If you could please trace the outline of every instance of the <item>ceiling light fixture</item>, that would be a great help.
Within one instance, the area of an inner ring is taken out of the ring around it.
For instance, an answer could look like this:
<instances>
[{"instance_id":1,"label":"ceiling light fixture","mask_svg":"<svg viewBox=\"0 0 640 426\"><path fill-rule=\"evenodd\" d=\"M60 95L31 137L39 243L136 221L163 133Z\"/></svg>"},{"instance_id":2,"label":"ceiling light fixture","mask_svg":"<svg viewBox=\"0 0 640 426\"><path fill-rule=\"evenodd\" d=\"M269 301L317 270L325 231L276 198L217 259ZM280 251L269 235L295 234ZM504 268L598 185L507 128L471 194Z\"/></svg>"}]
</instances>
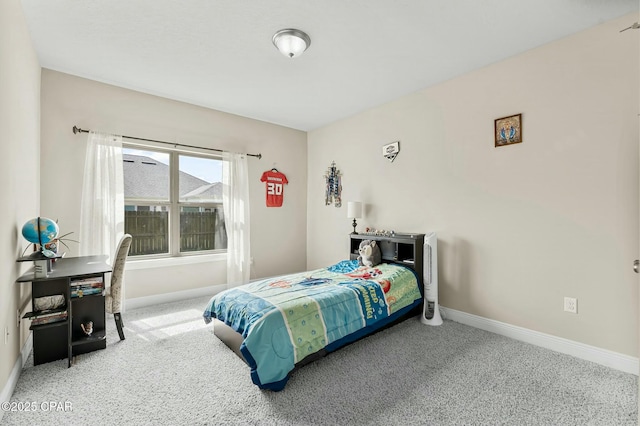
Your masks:
<instances>
[{"instance_id":1,"label":"ceiling light fixture","mask_svg":"<svg viewBox=\"0 0 640 426\"><path fill-rule=\"evenodd\" d=\"M295 58L299 56L310 46L311 42L310 37L302 31L295 29L284 29L275 33L272 40L277 49L284 55L290 58Z\"/></svg>"}]
</instances>

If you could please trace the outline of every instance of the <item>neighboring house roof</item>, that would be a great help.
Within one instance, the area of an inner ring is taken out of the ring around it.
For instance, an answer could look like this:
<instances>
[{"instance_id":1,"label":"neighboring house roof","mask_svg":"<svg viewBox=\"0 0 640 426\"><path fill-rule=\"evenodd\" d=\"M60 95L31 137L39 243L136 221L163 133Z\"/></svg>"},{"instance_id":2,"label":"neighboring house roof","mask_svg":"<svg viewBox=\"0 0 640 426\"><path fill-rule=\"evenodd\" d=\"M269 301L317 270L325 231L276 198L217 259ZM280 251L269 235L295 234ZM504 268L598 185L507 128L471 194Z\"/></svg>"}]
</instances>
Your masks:
<instances>
[{"instance_id":1,"label":"neighboring house roof","mask_svg":"<svg viewBox=\"0 0 640 426\"><path fill-rule=\"evenodd\" d=\"M123 154L124 186L125 198L160 200L167 200L169 196L169 166L150 157L137 155ZM222 202L222 182L211 183L184 172L180 171L179 176L180 185L179 190L180 198L188 200L201 200Z\"/></svg>"}]
</instances>

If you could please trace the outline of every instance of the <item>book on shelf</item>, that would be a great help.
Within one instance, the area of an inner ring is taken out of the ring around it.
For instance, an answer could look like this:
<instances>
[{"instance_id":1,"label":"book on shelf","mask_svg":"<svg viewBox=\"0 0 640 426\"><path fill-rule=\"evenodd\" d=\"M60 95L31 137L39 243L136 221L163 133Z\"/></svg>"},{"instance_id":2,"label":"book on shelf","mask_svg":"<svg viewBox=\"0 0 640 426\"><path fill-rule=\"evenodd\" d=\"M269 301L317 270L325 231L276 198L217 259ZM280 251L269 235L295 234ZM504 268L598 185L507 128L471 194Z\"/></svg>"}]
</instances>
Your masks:
<instances>
[{"instance_id":1,"label":"book on shelf","mask_svg":"<svg viewBox=\"0 0 640 426\"><path fill-rule=\"evenodd\" d=\"M104 283L102 277L94 277L73 281L71 282L70 289L70 294L72 298L76 298L85 296L98 294L102 294L104 290Z\"/></svg>"},{"instance_id":2,"label":"book on shelf","mask_svg":"<svg viewBox=\"0 0 640 426\"><path fill-rule=\"evenodd\" d=\"M62 307L62 308L39 310L26 313L23 318L29 319L42 318L53 316L62 313L66 313L66 307Z\"/></svg>"},{"instance_id":3,"label":"book on shelf","mask_svg":"<svg viewBox=\"0 0 640 426\"><path fill-rule=\"evenodd\" d=\"M31 312L32 316L25 315L25 317L30 319L32 325L39 325L62 321L66 320L68 316L68 313L65 309L64 311L56 310L57 311L49 312L44 311L36 312Z\"/></svg>"},{"instance_id":4,"label":"book on shelf","mask_svg":"<svg viewBox=\"0 0 640 426\"><path fill-rule=\"evenodd\" d=\"M103 292L103 288L101 287L90 288L92 287L88 288L79 288L71 290L71 298L76 298L97 294L102 294Z\"/></svg>"},{"instance_id":5,"label":"book on shelf","mask_svg":"<svg viewBox=\"0 0 640 426\"><path fill-rule=\"evenodd\" d=\"M76 289L82 289L99 288L103 288L103 287L102 283L94 283L92 284L72 285L71 288Z\"/></svg>"},{"instance_id":6,"label":"book on shelf","mask_svg":"<svg viewBox=\"0 0 640 426\"><path fill-rule=\"evenodd\" d=\"M63 316L61 313L61 315L44 318L39 318L31 321L32 326L48 324L56 322L64 321L67 319L67 315L65 312Z\"/></svg>"},{"instance_id":7,"label":"book on shelf","mask_svg":"<svg viewBox=\"0 0 640 426\"><path fill-rule=\"evenodd\" d=\"M89 278L81 279L71 281L71 284L70 282L71 287L82 286L99 286L97 285L103 286L103 281L102 277L93 277Z\"/></svg>"}]
</instances>

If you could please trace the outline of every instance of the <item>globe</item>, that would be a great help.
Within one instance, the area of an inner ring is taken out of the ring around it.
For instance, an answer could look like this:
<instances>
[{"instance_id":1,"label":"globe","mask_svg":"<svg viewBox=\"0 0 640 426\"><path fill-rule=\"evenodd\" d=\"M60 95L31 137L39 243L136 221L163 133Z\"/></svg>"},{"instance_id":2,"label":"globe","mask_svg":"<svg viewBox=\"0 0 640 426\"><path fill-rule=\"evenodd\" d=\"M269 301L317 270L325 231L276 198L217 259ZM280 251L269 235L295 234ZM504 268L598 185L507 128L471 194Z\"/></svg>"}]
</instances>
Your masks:
<instances>
[{"instance_id":1,"label":"globe","mask_svg":"<svg viewBox=\"0 0 640 426\"><path fill-rule=\"evenodd\" d=\"M22 234L25 239L31 243L43 245L52 241L55 240L59 233L59 228L57 223L51 219L43 217L39 217L30 220L25 223L22 228Z\"/></svg>"}]
</instances>

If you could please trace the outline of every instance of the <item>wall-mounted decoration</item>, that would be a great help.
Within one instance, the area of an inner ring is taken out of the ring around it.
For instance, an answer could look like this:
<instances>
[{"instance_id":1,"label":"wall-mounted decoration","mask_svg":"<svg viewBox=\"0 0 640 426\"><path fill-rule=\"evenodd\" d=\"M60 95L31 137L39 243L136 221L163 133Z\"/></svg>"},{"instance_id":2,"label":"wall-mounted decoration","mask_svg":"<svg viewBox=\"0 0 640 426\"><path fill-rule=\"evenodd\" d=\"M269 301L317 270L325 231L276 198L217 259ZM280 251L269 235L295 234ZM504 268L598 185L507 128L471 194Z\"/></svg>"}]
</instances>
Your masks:
<instances>
[{"instance_id":1,"label":"wall-mounted decoration","mask_svg":"<svg viewBox=\"0 0 640 426\"><path fill-rule=\"evenodd\" d=\"M260 181L266 183L266 207L281 207L283 203L283 185L288 183L286 176L274 167L270 170L263 172Z\"/></svg>"},{"instance_id":2,"label":"wall-mounted decoration","mask_svg":"<svg viewBox=\"0 0 640 426\"><path fill-rule=\"evenodd\" d=\"M335 162L332 162L325 175L326 183L325 201L325 205L329 205L333 203L337 207L341 207L341 193L342 189L341 182L341 173L336 167Z\"/></svg>"},{"instance_id":3,"label":"wall-mounted decoration","mask_svg":"<svg viewBox=\"0 0 640 426\"><path fill-rule=\"evenodd\" d=\"M501 118L495 120L495 147L503 146L522 142L522 123L521 118L522 114L519 114Z\"/></svg>"},{"instance_id":4,"label":"wall-mounted decoration","mask_svg":"<svg viewBox=\"0 0 640 426\"><path fill-rule=\"evenodd\" d=\"M393 162L400 150L399 145L399 141L397 141L392 143L384 145L382 148L382 152L383 156L389 160L391 162Z\"/></svg>"}]
</instances>

